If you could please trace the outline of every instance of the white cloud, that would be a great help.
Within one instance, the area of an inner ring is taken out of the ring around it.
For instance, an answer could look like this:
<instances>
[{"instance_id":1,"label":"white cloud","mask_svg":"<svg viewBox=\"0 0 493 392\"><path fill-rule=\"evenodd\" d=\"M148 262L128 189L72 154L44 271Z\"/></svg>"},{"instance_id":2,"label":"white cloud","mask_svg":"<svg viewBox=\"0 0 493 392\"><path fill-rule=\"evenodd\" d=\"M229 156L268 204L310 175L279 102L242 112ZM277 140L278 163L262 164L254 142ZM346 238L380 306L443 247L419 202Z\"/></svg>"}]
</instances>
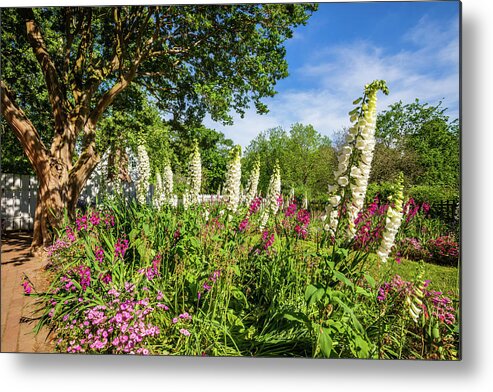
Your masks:
<instances>
[{"instance_id":1,"label":"white cloud","mask_svg":"<svg viewBox=\"0 0 493 392\"><path fill-rule=\"evenodd\" d=\"M389 53L375 43L367 41L356 41L343 46L333 46L315 54L304 66L294 71L292 76L304 79L301 88L282 91L274 98L266 102L271 112L263 116L256 114L254 110L247 111L244 120L235 115L235 126L224 127L207 119L206 125L224 132L226 136L245 147L261 131L277 126L287 127L296 122L313 125L319 132L330 136L336 131L349 124L347 114L352 108L352 101L361 95L364 84L376 79L385 79L390 89L390 96L380 95L379 107L382 111L390 104L401 100L406 103L418 98L423 102L435 104L443 100L443 106L450 108L447 114L453 118L458 117L459 88L459 67L458 20L453 20L447 25L440 25L423 16L416 26L403 37L403 49L396 53Z\"/></svg>"}]
</instances>

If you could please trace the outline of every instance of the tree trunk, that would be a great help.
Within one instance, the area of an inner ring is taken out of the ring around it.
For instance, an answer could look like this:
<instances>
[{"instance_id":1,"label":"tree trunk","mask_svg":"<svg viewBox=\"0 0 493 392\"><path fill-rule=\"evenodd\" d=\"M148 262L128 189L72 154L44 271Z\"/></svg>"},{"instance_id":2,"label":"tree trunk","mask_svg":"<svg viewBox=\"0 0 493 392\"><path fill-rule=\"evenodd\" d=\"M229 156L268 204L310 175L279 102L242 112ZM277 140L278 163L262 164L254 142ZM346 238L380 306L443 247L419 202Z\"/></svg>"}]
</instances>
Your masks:
<instances>
[{"instance_id":1,"label":"tree trunk","mask_svg":"<svg viewBox=\"0 0 493 392\"><path fill-rule=\"evenodd\" d=\"M67 169L67 165L56 161L52 159L47 169L37 175L39 183L38 189L37 202L34 219L34 225L33 240L31 246L31 250L35 252L49 245L52 239L52 233L61 227L66 210L71 218L75 216L75 203L70 203L69 194L67 191L68 180Z\"/></svg>"},{"instance_id":2,"label":"tree trunk","mask_svg":"<svg viewBox=\"0 0 493 392\"><path fill-rule=\"evenodd\" d=\"M63 229L63 224L66 216L72 223L76 216L76 210L78 199L90 173L85 178L65 176L65 180L61 180L58 176L53 176L52 171L41 178L38 176L39 183L36 210L35 209L33 240L31 246L31 252L37 252L42 248L50 245L53 235L58 230Z\"/></svg>"}]
</instances>

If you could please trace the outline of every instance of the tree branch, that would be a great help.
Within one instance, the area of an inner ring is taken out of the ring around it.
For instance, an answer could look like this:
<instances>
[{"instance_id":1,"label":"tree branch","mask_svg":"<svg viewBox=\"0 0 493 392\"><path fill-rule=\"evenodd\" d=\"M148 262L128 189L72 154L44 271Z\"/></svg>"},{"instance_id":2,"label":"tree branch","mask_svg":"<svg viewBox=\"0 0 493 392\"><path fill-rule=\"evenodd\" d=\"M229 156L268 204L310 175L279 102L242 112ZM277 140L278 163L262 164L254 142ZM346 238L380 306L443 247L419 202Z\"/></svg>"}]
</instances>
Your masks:
<instances>
[{"instance_id":1,"label":"tree branch","mask_svg":"<svg viewBox=\"0 0 493 392\"><path fill-rule=\"evenodd\" d=\"M66 103L60 83L56 68L48 52L41 32L34 19L34 14L32 8L22 8L19 11L25 20L28 40L40 65L44 76L48 91L49 99L53 109L53 114L55 122L55 131L59 133L63 133L65 126L65 112L64 107Z\"/></svg>"},{"instance_id":2,"label":"tree branch","mask_svg":"<svg viewBox=\"0 0 493 392\"><path fill-rule=\"evenodd\" d=\"M42 178L42 173L44 172L45 166L49 161L49 154L41 139L37 130L22 110L15 103L11 94L3 80L0 80L1 104L1 113L22 145L25 152L34 170L37 174L38 178Z\"/></svg>"}]
</instances>

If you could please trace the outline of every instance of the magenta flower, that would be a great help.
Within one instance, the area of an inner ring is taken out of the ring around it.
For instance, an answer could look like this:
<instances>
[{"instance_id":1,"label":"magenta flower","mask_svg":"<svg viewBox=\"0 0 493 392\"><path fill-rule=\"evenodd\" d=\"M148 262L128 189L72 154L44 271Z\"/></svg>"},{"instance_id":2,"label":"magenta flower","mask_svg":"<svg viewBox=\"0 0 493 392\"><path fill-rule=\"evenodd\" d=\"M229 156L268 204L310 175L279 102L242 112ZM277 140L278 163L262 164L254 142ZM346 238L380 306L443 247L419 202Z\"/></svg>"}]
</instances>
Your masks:
<instances>
[{"instance_id":1,"label":"magenta flower","mask_svg":"<svg viewBox=\"0 0 493 392\"><path fill-rule=\"evenodd\" d=\"M95 254L95 259L100 263L102 263L104 259L104 251L102 247L96 247Z\"/></svg>"},{"instance_id":2,"label":"magenta flower","mask_svg":"<svg viewBox=\"0 0 493 392\"><path fill-rule=\"evenodd\" d=\"M249 220L250 219L246 218L242 220L239 226L239 230L240 232L244 232L247 228L249 224Z\"/></svg>"},{"instance_id":3,"label":"magenta flower","mask_svg":"<svg viewBox=\"0 0 493 392\"><path fill-rule=\"evenodd\" d=\"M259 197L255 197L250 204L249 209L249 215L252 215L258 211L261 205L262 201L263 200Z\"/></svg>"},{"instance_id":4,"label":"magenta flower","mask_svg":"<svg viewBox=\"0 0 493 392\"><path fill-rule=\"evenodd\" d=\"M110 214L107 214L105 217L105 224L107 228L112 227L114 227L115 223L114 218L114 216Z\"/></svg>"},{"instance_id":5,"label":"magenta flower","mask_svg":"<svg viewBox=\"0 0 493 392\"><path fill-rule=\"evenodd\" d=\"M267 250L273 245L275 237L275 235L273 232L270 236L269 233L266 229L262 234L262 238L264 242L264 249Z\"/></svg>"},{"instance_id":6,"label":"magenta flower","mask_svg":"<svg viewBox=\"0 0 493 392\"><path fill-rule=\"evenodd\" d=\"M30 295L32 291L32 288L30 284L27 280L24 280L21 285L23 286L25 296L26 295Z\"/></svg>"},{"instance_id":7,"label":"magenta flower","mask_svg":"<svg viewBox=\"0 0 493 392\"><path fill-rule=\"evenodd\" d=\"M83 291L84 291L90 286L91 278L91 271L89 267L85 266L80 266L77 270L78 273L80 277L80 283Z\"/></svg>"},{"instance_id":8,"label":"magenta flower","mask_svg":"<svg viewBox=\"0 0 493 392\"><path fill-rule=\"evenodd\" d=\"M129 246L129 241L126 239L120 239L120 237L117 241L117 242L115 245L115 258L121 257L123 260L125 253Z\"/></svg>"},{"instance_id":9,"label":"magenta flower","mask_svg":"<svg viewBox=\"0 0 493 392\"><path fill-rule=\"evenodd\" d=\"M190 336L190 332L186 329L182 328L181 330L180 328L180 333L187 337Z\"/></svg>"},{"instance_id":10,"label":"magenta flower","mask_svg":"<svg viewBox=\"0 0 493 392\"><path fill-rule=\"evenodd\" d=\"M297 206L295 202L291 202L291 203L286 210L285 215L286 217L290 217L294 215L295 214L297 210Z\"/></svg>"},{"instance_id":11,"label":"magenta flower","mask_svg":"<svg viewBox=\"0 0 493 392\"><path fill-rule=\"evenodd\" d=\"M76 239L75 235L71 227L69 226L67 226L66 229L66 234L68 239L72 242L74 242Z\"/></svg>"},{"instance_id":12,"label":"magenta flower","mask_svg":"<svg viewBox=\"0 0 493 392\"><path fill-rule=\"evenodd\" d=\"M104 275L101 280L104 284L108 284L112 281L112 277L110 273L108 273Z\"/></svg>"},{"instance_id":13,"label":"magenta flower","mask_svg":"<svg viewBox=\"0 0 493 392\"><path fill-rule=\"evenodd\" d=\"M98 212L93 212L91 215L89 220L92 225L95 226L99 225L101 219Z\"/></svg>"},{"instance_id":14,"label":"magenta flower","mask_svg":"<svg viewBox=\"0 0 493 392\"><path fill-rule=\"evenodd\" d=\"M87 230L88 226L88 222L87 215L82 215L84 216L78 216L76 219L76 223L75 221L77 231L86 230Z\"/></svg>"}]
</instances>

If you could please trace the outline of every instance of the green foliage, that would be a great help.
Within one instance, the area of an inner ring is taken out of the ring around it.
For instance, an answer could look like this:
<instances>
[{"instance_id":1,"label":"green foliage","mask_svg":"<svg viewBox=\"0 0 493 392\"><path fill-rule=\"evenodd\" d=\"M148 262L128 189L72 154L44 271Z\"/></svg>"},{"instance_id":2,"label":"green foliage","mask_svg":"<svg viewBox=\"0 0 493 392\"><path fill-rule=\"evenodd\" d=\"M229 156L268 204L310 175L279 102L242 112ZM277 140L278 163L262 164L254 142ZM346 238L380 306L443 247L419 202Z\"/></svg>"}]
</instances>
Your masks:
<instances>
[{"instance_id":1,"label":"green foliage","mask_svg":"<svg viewBox=\"0 0 493 392\"><path fill-rule=\"evenodd\" d=\"M44 80L33 52L25 34L25 26L22 19L16 10L11 8L0 8L1 21L1 78L17 92L16 96L17 102L24 110L26 114L36 128L43 130L40 136L44 143L49 143L53 135L54 120L50 113L50 106ZM2 171L7 173L32 174L33 170L20 144L2 115L0 128L1 152L1 163ZM15 45L10 44L15 41Z\"/></svg>"},{"instance_id":2,"label":"green foliage","mask_svg":"<svg viewBox=\"0 0 493 392\"><path fill-rule=\"evenodd\" d=\"M139 6L109 7L41 7L32 9L32 16L43 38L48 57L42 64L52 64L56 81L45 79L27 38L25 18L31 19L31 9L1 8L2 79L15 97L16 102L35 126L47 147L51 143L54 133L54 115L48 97L48 90L59 84L57 100L62 101L64 113L71 121L81 114L76 131L80 146L85 146L92 142L92 136L83 135L82 128L89 116L97 123L116 95L135 84L141 87L137 101L148 100L150 95L154 96L157 107L176 122L198 124L208 112L213 120L231 123L231 108L243 115L252 103L260 114L268 111L261 99L273 96L276 81L287 76L284 42L292 37L294 28L305 23L318 6L311 4L241 4L233 5ZM127 122L130 129L139 129L155 116L143 106L145 120L138 118L132 113L116 109L108 116L99 139L117 143L129 141L139 136L130 132L120 133ZM10 149L15 143L13 138L4 136L2 162L6 168L20 172L27 161L18 159L20 148ZM133 105L131 92L122 99L123 107Z\"/></svg>"},{"instance_id":3,"label":"green foliage","mask_svg":"<svg viewBox=\"0 0 493 392\"><path fill-rule=\"evenodd\" d=\"M288 133L281 128L274 128L260 133L250 144L246 149L243 160L244 174L245 181L249 178L249 174L256 157L260 158L261 166L259 185L259 190L265 195L273 168L273 164L278 160L280 164L283 190L287 194L293 187L297 196L307 195L310 199L318 197L326 193L330 178L327 174L332 172L335 164L335 155L329 138L321 135L310 125L294 124Z\"/></svg>"},{"instance_id":4,"label":"green foliage","mask_svg":"<svg viewBox=\"0 0 493 392\"><path fill-rule=\"evenodd\" d=\"M143 90L137 86L132 86L120 94L99 123L99 131L97 135L97 147L101 155L106 151L110 154L110 161L117 163L112 158L118 150L128 148L136 154L137 146L142 144L147 147L151 168L151 174L153 178L157 170L162 173L165 163L171 159L171 152L169 146L169 126L163 121L155 104L147 98Z\"/></svg>"},{"instance_id":5,"label":"green foliage","mask_svg":"<svg viewBox=\"0 0 493 392\"><path fill-rule=\"evenodd\" d=\"M172 161L173 169L178 178L177 185L179 190L183 190L185 179L187 163L193 147L194 141L197 141L201 153L202 165L202 177L203 175L202 187L204 192L210 194L215 194L224 181L228 159L230 149L233 147L233 140L225 138L223 133L202 126L198 127L188 126L173 124L170 129L170 148L172 152Z\"/></svg>"},{"instance_id":6,"label":"green foliage","mask_svg":"<svg viewBox=\"0 0 493 392\"><path fill-rule=\"evenodd\" d=\"M413 198L418 202L426 202L431 204L440 202L445 201L451 201L459 199L459 194L458 190L450 187L437 185L438 186L428 185L417 185L410 187L407 192L409 196Z\"/></svg>"},{"instance_id":7,"label":"green foliage","mask_svg":"<svg viewBox=\"0 0 493 392\"><path fill-rule=\"evenodd\" d=\"M395 103L389 109L378 115L376 136L377 142L372 170L371 180L378 183L393 180L400 171L404 173L407 184L416 185L440 186L458 190L460 168L459 153L459 130L457 120L450 121L440 103L435 106L430 106L417 100L411 104Z\"/></svg>"},{"instance_id":8,"label":"green foliage","mask_svg":"<svg viewBox=\"0 0 493 392\"><path fill-rule=\"evenodd\" d=\"M315 229L305 241L295 230L297 215L270 220L266 228L268 235L258 235L260 212L247 213L247 206L242 206L236 215L221 214L224 204L205 206L176 210L166 207L159 210L134 203L126 204L118 200L99 210L81 213L72 229L61 233L52 251L52 285L46 293L36 293L40 301L40 325L52 327L60 340L57 349L63 352L82 348L88 353L124 353L122 345L88 346L102 330L109 332L108 343L124 335L115 319L121 311L112 304L117 292L121 303L132 304L128 326L137 325L140 310L146 309L145 328L157 326L160 334L147 334L133 349L161 355L274 356L349 358L428 358L430 354L416 355L415 348L422 344L421 336L427 336L428 321L421 333L406 313L398 311L399 303L381 305L376 299L380 285L396 272L413 281L419 271L410 260L377 268L374 256L339 248L327 249L318 244ZM436 289L456 288L456 269L434 266L425 266L426 275ZM442 323L438 323L441 339L426 344L449 342L443 358L453 359L454 342ZM84 327L83 321L93 322L86 312L103 311L104 322ZM123 257L116 251L124 240L129 241ZM247 228L241 231L239 225L246 215L250 218ZM88 269L92 278L84 283L82 272ZM64 328L75 320L74 328ZM134 304L143 300L141 308ZM74 232L73 242L68 236ZM110 274L111 281L103 280Z\"/></svg>"},{"instance_id":9,"label":"green foliage","mask_svg":"<svg viewBox=\"0 0 493 392\"><path fill-rule=\"evenodd\" d=\"M413 198L416 202L421 203L425 202L430 204L448 201L458 200L459 197L458 190L450 187L438 185L415 185L413 186L408 186L405 190L406 197ZM367 202L371 202L378 194L382 200L387 200L389 195L391 194L392 182L382 182L380 183L373 183L369 184L366 196Z\"/></svg>"}]
</instances>

